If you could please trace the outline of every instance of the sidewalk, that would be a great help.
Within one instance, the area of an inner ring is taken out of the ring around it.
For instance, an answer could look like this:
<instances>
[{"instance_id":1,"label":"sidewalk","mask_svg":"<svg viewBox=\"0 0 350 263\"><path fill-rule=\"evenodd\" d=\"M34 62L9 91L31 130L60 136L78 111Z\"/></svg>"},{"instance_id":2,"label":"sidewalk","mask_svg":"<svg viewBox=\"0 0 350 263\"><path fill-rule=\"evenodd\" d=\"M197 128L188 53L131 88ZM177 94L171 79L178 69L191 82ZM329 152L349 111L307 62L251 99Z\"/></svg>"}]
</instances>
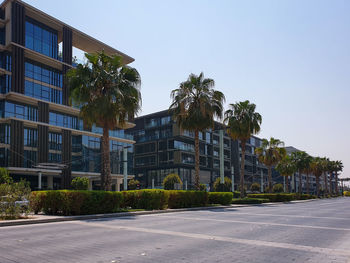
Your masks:
<instances>
[{"instance_id":1,"label":"sidewalk","mask_svg":"<svg viewBox=\"0 0 350 263\"><path fill-rule=\"evenodd\" d=\"M87 220L105 218L114 218L130 216L136 216L154 214L169 213L190 211L205 210L223 209L244 207L251 206L266 206L284 204L280 202L273 202L275 203L252 204L236 204L238 205L220 206L197 207L191 208L172 209L160 210L142 211L128 212L124 212L104 214L83 215L75 216L62 216L46 215L40 214L38 215L30 214L28 219L6 220L0 221L0 227L10 226L14 226L32 224L50 223L57 222L69 221L80 220ZM318 199L310 199L308 200L300 200L288 202L286 203L300 203L313 201Z\"/></svg>"}]
</instances>

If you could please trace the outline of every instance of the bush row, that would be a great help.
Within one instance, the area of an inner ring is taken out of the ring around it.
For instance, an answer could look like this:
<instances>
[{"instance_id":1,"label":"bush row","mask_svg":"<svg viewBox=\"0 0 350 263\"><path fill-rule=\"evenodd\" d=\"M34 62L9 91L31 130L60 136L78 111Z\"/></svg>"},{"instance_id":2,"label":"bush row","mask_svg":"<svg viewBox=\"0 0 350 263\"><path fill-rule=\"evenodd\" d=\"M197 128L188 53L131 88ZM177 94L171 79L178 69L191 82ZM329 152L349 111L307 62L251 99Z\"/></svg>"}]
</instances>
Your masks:
<instances>
[{"instance_id":1,"label":"bush row","mask_svg":"<svg viewBox=\"0 0 350 263\"><path fill-rule=\"evenodd\" d=\"M277 193L273 194L265 193L263 194L248 194L247 196L250 198L258 198L267 199L271 202L284 202L296 200L301 200L312 199L316 198L316 196L307 194L291 193Z\"/></svg>"},{"instance_id":2,"label":"bush row","mask_svg":"<svg viewBox=\"0 0 350 263\"><path fill-rule=\"evenodd\" d=\"M178 191L174 190L170 191L153 189L155 190L139 190L119 192L95 191L73 190L58 190L40 191L32 192L30 198L30 205L32 210L36 213L42 211L46 214L55 215L83 215L88 214L111 213L116 212L122 209L143 209L150 210L172 208L178 208L207 206L209 193L202 191Z\"/></svg>"},{"instance_id":3,"label":"bush row","mask_svg":"<svg viewBox=\"0 0 350 263\"><path fill-rule=\"evenodd\" d=\"M344 191L344 196L350 196L350 191Z\"/></svg>"},{"instance_id":4,"label":"bush row","mask_svg":"<svg viewBox=\"0 0 350 263\"><path fill-rule=\"evenodd\" d=\"M212 204L216 204L227 205L231 204L233 197L233 193L231 192L210 192L209 195L209 203Z\"/></svg>"}]
</instances>

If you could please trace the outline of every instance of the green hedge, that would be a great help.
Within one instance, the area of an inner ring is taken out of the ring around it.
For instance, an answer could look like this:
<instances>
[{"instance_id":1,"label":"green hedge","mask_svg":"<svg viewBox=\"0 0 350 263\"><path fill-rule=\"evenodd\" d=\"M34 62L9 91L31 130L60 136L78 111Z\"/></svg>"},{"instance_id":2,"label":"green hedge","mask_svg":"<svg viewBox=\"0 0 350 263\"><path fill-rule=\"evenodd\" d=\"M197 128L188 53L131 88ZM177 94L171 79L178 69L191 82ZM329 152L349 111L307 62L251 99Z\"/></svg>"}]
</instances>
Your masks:
<instances>
[{"instance_id":1,"label":"green hedge","mask_svg":"<svg viewBox=\"0 0 350 263\"><path fill-rule=\"evenodd\" d=\"M245 198L241 199L234 199L232 200L232 204L259 204L269 202L269 199L257 198Z\"/></svg>"},{"instance_id":2,"label":"green hedge","mask_svg":"<svg viewBox=\"0 0 350 263\"><path fill-rule=\"evenodd\" d=\"M247 197L252 198L258 198L269 199L270 202L286 202L296 200L301 200L312 199L316 198L316 196L307 194L291 193L275 193L273 194L265 193L263 194L248 194Z\"/></svg>"},{"instance_id":3,"label":"green hedge","mask_svg":"<svg viewBox=\"0 0 350 263\"><path fill-rule=\"evenodd\" d=\"M172 190L167 192L169 192L168 208L174 209L176 208L180 208L199 207L206 206L208 203L208 192L202 191L196 191Z\"/></svg>"},{"instance_id":4,"label":"green hedge","mask_svg":"<svg viewBox=\"0 0 350 263\"><path fill-rule=\"evenodd\" d=\"M40 191L32 192L30 198L30 208L36 213L42 211L46 214L55 215L81 215L88 214L111 213L118 211L123 203L123 196L121 192L92 191L78 190L51 190L47 191Z\"/></svg>"},{"instance_id":5,"label":"green hedge","mask_svg":"<svg viewBox=\"0 0 350 263\"><path fill-rule=\"evenodd\" d=\"M147 190L142 190L124 191L122 192L124 199L123 207L127 208L129 207L135 209L155 210L159 210L166 209L167 207L169 196L169 191L154 189L145 189Z\"/></svg>"},{"instance_id":6,"label":"green hedge","mask_svg":"<svg viewBox=\"0 0 350 263\"><path fill-rule=\"evenodd\" d=\"M216 204L227 205L231 204L231 202L233 198L233 193L231 192L210 192L209 195L209 204Z\"/></svg>"}]
</instances>

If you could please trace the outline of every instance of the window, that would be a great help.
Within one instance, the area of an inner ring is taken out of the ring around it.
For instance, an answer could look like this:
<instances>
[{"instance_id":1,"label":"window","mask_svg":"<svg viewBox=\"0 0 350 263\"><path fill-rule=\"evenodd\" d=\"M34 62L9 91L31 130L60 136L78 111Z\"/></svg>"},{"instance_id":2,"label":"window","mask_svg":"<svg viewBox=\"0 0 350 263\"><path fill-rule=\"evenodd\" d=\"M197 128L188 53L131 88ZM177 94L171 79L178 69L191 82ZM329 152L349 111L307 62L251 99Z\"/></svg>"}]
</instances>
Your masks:
<instances>
[{"instance_id":1,"label":"window","mask_svg":"<svg viewBox=\"0 0 350 263\"><path fill-rule=\"evenodd\" d=\"M5 45L6 41L5 40L6 33L5 31L5 27L1 27L3 28L0 28L0 44Z\"/></svg>"},{"instance_id":2,"label":"window","mask_svg":"<svg viewBox=\"0 0 350 263\"><path fill-rule=\"evenodd\" d=\"M149 128L156 127L159 125L159 118L153 118L149 119L146 119L145 122L145 128Z\"/></svg>"},{"instance_id":3,"label":"window","mask_svg":"<svg viewBox=\"0 0 350 263\"><path fill-rule=\"evenodd\" d=\"M62 88L63 80L62 73L58 70L52 68L37 62L35 62L31 60L26 60L25 63L25 76L29 78L43 82L57 87Z\"/></svg>"},{"instance_id":4,"label":"window","mask_svg":"<svg viewBox=\"0 0 350 263\"><path fill-rule=\"evenodd\" d=\"M155 165L156 163L156 158L154 155L152 156L139 157L135 158L135 165L138 166L148 166Z\"/></svg>"},{"instance_id":5,"label":"window","mask_svg":"<svg viewBox=\"0 0 350 263\"><path fill-rule=\"evenodd\" d=\"M155 143L147 143L149 144L136 145L135 148L135 152L136 154L140 154L152 152L155 152L156 148L155 150L156 146L155 148Z\"/></svg>"},{"instance_id":6,"label":"window","mask_svg":"<svg viewBox=\"0 0 350 263\"><path fill-rule=\"evenodd\" d=\"M39 99L59 104L62 104L62 91L57 89L55 89L42 85L32 82L26 80L25 83L25 95Z\"/></svg>"},{"instance_id":7,"label":"window","mask_svg":"<svg viewBox=\"0 0 350 263\"><path fill-rule=\"evenodd\" d=\"M49 132L49 148L50 150L54 150L61 151L62 149L62 134Z\"/></svg>"},{"instance_id":8,"label":"window","mask_svg":"<svg viewBox=\"0 0 350 263\"><path fill-rule=\"evenodd\" d=\"M182 163L187 164L194 164L194 155L183 153L182 156Z\"/></svg>"},{"instance_id":9,"label":"window","mask_svg":"<svg viewBox=\"0 0 350 263\"><path fill-rule=\"evenodd\" d=\"M24 128L24 146L31 147L37 147L38 145L38 131L35 129L28 128Z\"/></svg>"},{"instance_id":10,"label":"window","mask_svg":"<svg viewBox=\"0 0 350 263\"><path fill-rule=\"evenodd\" d=\"M72 135L72 152L81 152L82 150L82 136L80 135Z\"/></svg>"},{"instance_id":11,"label":"window","mask_svg":"<svg viewBox=\"0 0 350 263\"><path fill-rule=\"evenodd\" d=\"M8 71L11 71L12 57L10 53L5 51L6 52L0 52L0 67Z\"/></svg>"},{"instance_id":12,"label":"window","mask_svg":"<svg viewBox=\"0 0 350 263\"><path fill-rule=\"evenodd\" d=\"M49 153L49 156L48 161L52 163L60 163L62 162L62 158L61 154L57 153Z\"/></svg>"},{"instance_id":13,"label":"window","mask_svg":"<svg viewBox=\"0 0 350 263\"><path fill-rule=\"evenodd\" d=\"M32 107L32 106L17 104L10 102L7 101L2 103L4 108L2 115L2 116L6 118L9 117L14 117L27 120L36 121L37 121L37 119L38 113L37 108Z\"/></svg>"},{"instance_id":14,"label":"window","mask_svg":"<svg viewBox=\"0 0 350 263\"><path fill-rule=\"evenodd\" d=\"M0 124L0 143L5 144L10 144L10 125L6 124Z\"/></svg>"},{"instance_id":15,"label":"window","mask_svg":"<svg viewBox=\"0 0 350 263\"><path fill-rule=\"evenodd\" d=\"M62 127L68 128L75 129L79 130L80 123L77 117L64 114L62 114L54 112L50 112L49 115L49 122L50 124Z\"/></svg>"},{"instance_id":16,"label":"window","mask_svg":"<svg viewBox=\"0 0 350 263\"><path fill-rule=\"evenodd\" d=\"M161 125L166 125L170 123L171 123L171 116L165 116L167 117L162 117L161 120Z\"/></svg>"},{"instance_id":17,"label":"window","mask_svg":"<svg viewBox=\"0 0 350 263\"><path fill-rule=\"evenodd\" d=\"M24 150L23 155L24 163L24 167L29 168L30 168L35 165L36 165L37 159L37 153L36 151L32 151Z\"/></svg>"},{"instance_id":18,"label":"window","mask_svg":"<svg viewBox=\"0 0 350 263\"><path fill-rule=\"evenodd\" d=\"M10 75L5 75L7 74L0 76L0 89L2 94L4 94L10 92L11 88L11 80L12 76Z\"/></svg>"},{"instance_id":19,"label":"window","mask_svg":"<svg viewBox=\"0 0 350 263\"><path fill-rule=\"evenodd\" d=\"M186 143L179 141L174 141L174 148L177 149L185 151L194 152L194 146L195 145Z\"/></svg>"},{"instance_id":20,"label":"window","mask_svg":"<svg viewBox=\"0 0 350 263\"><path fill-rule=\"evenodd\" d=\"M27 17L25 25L25 46L28 48L53 58L56 59L58 58L58 44L57 31L48 27L48 26L44 25L39 22Z\"/></svg>"}]
</instances>

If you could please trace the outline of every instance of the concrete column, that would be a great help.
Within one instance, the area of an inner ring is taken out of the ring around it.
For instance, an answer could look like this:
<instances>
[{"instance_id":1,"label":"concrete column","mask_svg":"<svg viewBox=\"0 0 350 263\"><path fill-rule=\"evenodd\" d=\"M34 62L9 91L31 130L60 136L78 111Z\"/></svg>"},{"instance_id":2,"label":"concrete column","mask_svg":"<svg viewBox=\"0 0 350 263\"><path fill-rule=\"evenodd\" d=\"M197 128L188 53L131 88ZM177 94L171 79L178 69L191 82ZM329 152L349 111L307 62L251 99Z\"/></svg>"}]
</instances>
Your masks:
<instances>
[{"instance_id":1,"label":"concrete column","mask_svg":"<svg viewBox=\"0 0 350 263\"><path fill-rule=\"evenodd\" d=\"M264 180L263 175L263 171L261 168L261 177L260 190L262 194L264 191L264 182L263 178Z\"/></svg>"},{"instance_id":2,"label":"concrete column","mask_svg":"<svg viewBox=\"0 0 350 263\"><path fill-rule=\"evenodd\" d=\"M40 171L38 174L38 189L42 189L42 174Z\"/></svg>"},{"instance_id":3,"label":"concrete column","mask_svg":"<svg viewBox=\"0 0 350 263\"><path fill-rule=\"evenodd\" d=\"M53 189L53 176L52 175L48 175L47 178L48 189Z\"/></svg>"},{"instance_id":4,"label":"concrete column","mask_svg":"<svg viewBox=\"0 0 350 263\"><path fill-rule=\"evenodd\" d=\"M88 190L92 190L93 188L93 180L89 178L89 181Z\"/></svg>"},{"instance_id":5,"label":"concrete column","mask_svg":"<svg viewBox=\"0 0 350 263\"><path fill-rule=\"evenodd\" d=\"M189 190L188 189L187 179L185 182L185 190Z\"/></svg>"},{"instance_id":6,"label":"concrete column","mask_svg":"<svg viewBox=\"0 0 350 263\"><path fill-rule=\"evenodd\" d=\"M154 178L152 178L152 189L156 188L155 187L154 182ZM187 181L186 180L186 182L187 182Z\"/></svg>"},{"instance_id":7,"label":"concrete column","mask_svg":"<svg viewBox=\"0 0 350 263\"><path fill-rule=\"evenodd\" d=\"M116 191L120 191L120 184L122 183L123 179L121 178L117 178L117 180Z\"/></svg>"}]
</instances>

